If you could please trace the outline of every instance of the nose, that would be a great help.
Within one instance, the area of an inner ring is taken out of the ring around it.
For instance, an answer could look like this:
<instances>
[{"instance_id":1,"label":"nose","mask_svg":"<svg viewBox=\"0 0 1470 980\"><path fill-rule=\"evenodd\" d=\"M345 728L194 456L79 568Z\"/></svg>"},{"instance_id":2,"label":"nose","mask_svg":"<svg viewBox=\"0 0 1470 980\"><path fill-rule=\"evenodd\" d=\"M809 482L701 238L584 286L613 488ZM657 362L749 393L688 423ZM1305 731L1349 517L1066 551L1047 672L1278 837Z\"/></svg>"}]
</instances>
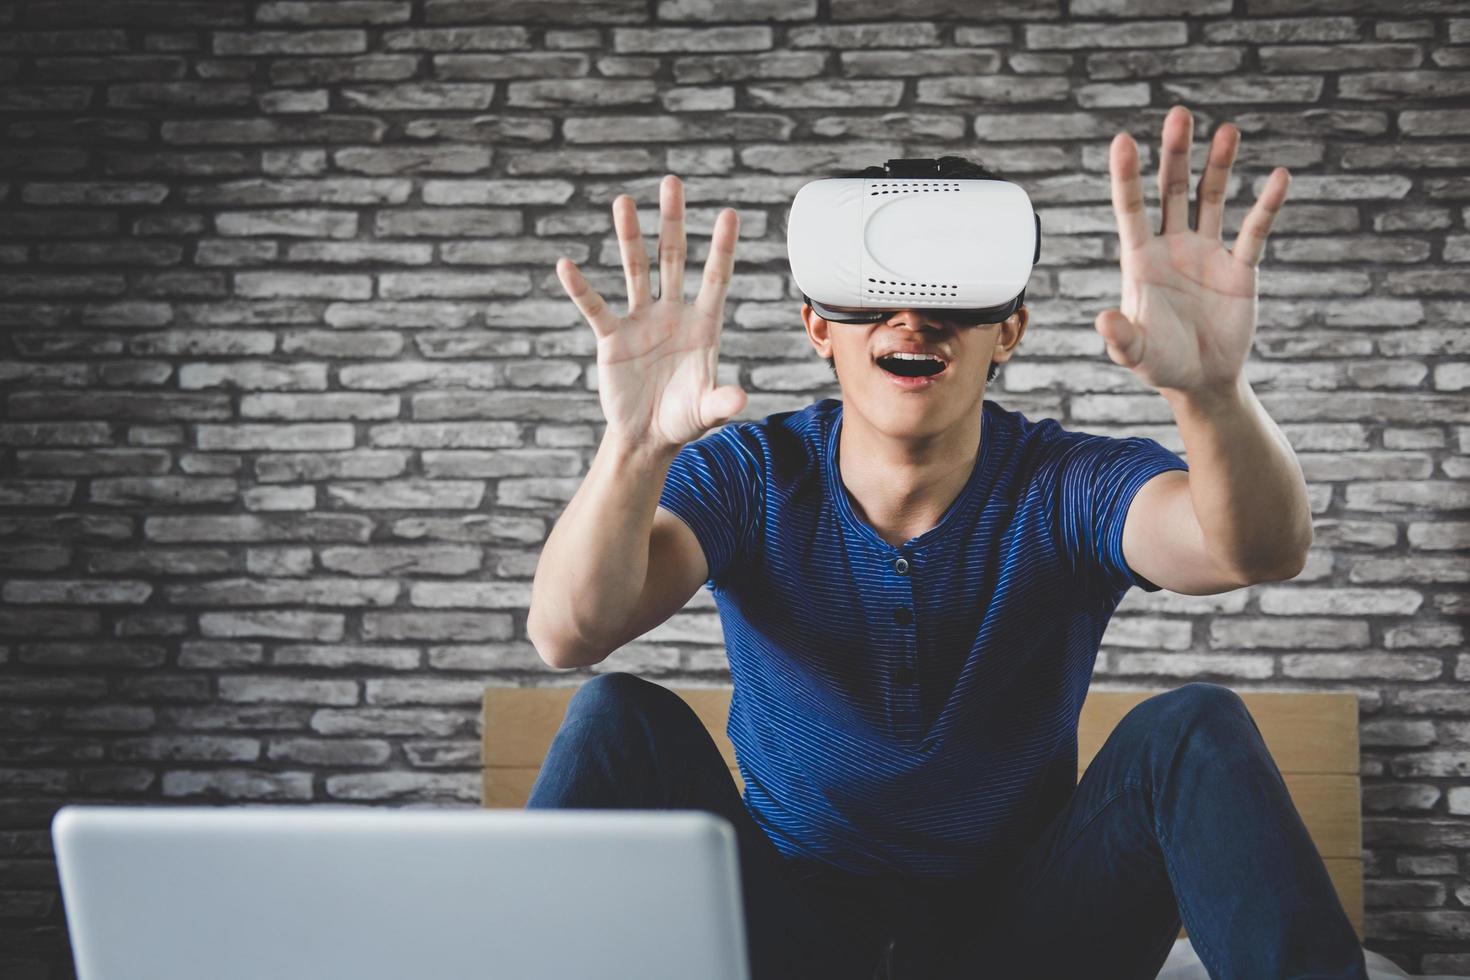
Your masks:
<instances>
[{"instance_id":1,"label":"nose","mask_svg":"<svg viewBox=\"0 0 1470 980\"><path fill-rule=\"evenodd\" d=\"M901 324L907 326L911 329L921 329L926 326L936 329L942 329L946 324L935 315L916 308L907 308L893 311L886 319L889 324L896 326Z\"/></svg>"}]
</instances>

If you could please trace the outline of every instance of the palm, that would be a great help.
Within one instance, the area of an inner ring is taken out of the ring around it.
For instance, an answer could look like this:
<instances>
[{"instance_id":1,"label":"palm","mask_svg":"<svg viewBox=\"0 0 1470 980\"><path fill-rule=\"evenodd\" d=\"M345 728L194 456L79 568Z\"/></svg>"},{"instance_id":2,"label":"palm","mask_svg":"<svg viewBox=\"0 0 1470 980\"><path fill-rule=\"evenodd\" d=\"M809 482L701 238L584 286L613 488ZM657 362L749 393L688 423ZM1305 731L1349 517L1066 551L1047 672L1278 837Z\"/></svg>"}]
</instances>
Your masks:
<instances>
[{"instance_id":1,"label":"palm","mask_svg":"<svg viewBox=\"0 0 1470 980\"><path fill-rule=\"evenodd\" d=\"M717 218L698 296L691 304L683 300L683 282L687 249L683 184L670 174L660 182L661 233L658 252L660 297L652 297L649 266L632 197L624 193L614 200L613 211L628 291L628 313L619 319L569 259L560 259L556 268L562 284L596 335L600 402L607 421L607 432L618 438L657 449L682 446L744 409L748 395L737 385L716 386L718 350L739 219L734 209L724 208Z\"/></svg>"},{"instance_id":2,"label":"palm","mask_svg":"<svg viewBox=\"0 0 1470 980\"><path fill-rule=\"evenodd\" d=\"M1243 223L1233 251L1227 250L1220 238L1221 205L1239 131L1222 126L1212 144L1212 152L1200 184L1198 228L1188 227L1188 151L1192 121L1187 110L1177 107L1166 117L1159 179L1163 209L1162 230L1153 235L1145 224L1136 147L1125 133L1114 139L1110 161L1114 204L1120 232L1122 284L1120 307L1100 313L1096 325L1107 343L1109 357L1158 390L1197 391L1227 387L1237 381L1252 345L1257 317L1257 269L1266 233L1287 192L1284 168L1278 168Z\"/></svg>"},{"instance_id":3,"label":"palm","mask_svg":"<svg viewBox=\"0 0 1470 980\"><path fill-rule=\"evenodd\" d=\"M698 411L702 395L713 387L715 353L718 343L719 325L701 316L694 307L670 310L664 298L626 318L615 331L597 341L600 378L599 390L605 417L628 425L631 432L645 429L663 442L683 444L698 438L709 426L701 424Z\"/></svg>"}]
</instances>

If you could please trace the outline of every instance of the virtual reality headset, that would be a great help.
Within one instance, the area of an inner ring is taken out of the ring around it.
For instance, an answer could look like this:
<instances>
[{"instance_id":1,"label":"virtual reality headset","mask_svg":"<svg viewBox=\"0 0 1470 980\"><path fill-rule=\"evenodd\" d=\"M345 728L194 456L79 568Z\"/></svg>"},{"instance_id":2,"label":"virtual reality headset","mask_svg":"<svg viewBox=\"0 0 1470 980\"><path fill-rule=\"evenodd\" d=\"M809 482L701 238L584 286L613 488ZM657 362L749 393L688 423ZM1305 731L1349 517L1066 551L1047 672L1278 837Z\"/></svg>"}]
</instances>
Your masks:
<instances>
[{"instance_id":1,"label":"virtual reality headset","mask_svg":"<svg viewBox=\"0 0 1470 980\"><path fill-rule=\"evenodd\" d=\"M847 323L876 323L899 309L920 308L955 322L992 323L1004 321L1022 305L1030 273L1040 254L1040 221L1026 192L1016 183L998 178L939 178L936 159L892 159L884 164L884 177L820 178L800 187L788 217L787 243L791 270L805 302L824 320Z\"/></svg>"}]
</instances>

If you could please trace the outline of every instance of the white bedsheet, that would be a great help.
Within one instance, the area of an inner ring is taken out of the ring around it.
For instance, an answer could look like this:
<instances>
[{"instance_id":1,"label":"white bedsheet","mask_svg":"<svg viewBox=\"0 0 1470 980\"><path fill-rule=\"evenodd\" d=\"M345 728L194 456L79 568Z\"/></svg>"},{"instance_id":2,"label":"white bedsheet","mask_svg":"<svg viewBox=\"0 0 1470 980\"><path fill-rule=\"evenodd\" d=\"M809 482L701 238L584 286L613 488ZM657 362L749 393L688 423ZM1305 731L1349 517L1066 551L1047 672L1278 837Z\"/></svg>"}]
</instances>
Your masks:
<instances>
[{"instance_id":1,"label":"white bedsheet","mask_svg":"<svg viewBox=\"0 0 1470 980\"><path fill-rule=\"evenodd\" d=\"M1176 939L1172 950L1156 980L1210 980L1209 975L1187 937ZM1386 957L1365 948L1365 959L1370 980L1470 980L1466 977L1439 974L1427 975L1410 975Z\"/></svg>"}]
</instances>

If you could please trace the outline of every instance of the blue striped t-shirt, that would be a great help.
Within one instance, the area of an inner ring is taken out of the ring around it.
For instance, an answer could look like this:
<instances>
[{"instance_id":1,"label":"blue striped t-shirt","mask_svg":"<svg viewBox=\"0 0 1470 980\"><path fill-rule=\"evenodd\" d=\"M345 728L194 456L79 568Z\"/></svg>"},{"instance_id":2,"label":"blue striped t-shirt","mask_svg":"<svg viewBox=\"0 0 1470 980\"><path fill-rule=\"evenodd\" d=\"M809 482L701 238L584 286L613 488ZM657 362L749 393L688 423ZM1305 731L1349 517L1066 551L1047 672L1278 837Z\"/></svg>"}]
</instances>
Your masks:
<instances>
[{"instance_id":1,"label":"blue striped t-shirt","mask_svg":"<svg viewBox=\"0 0 1470 980\"><path fill-rule=\"evenodd\" d=\"M1036 837L1072 794L1077 780L1077 722L1105 625L1128 588L1160 589L1128 568L1121 549L1125 516L1136 490L1160 471L1189 468L1182 458L1148 437L1120 439L1064 429L1052 418L1036 422L984 399L981 443L969 481L936 526L895 548L855 515L837 467L843 402L828 397L804 409L726 425L680 448L658 502L689 525L707 556L710 589L720 612L733 686L728 725L749 813L781 853L856 873L951 877L976 872Z\"/></svg>"}]
</instances>

